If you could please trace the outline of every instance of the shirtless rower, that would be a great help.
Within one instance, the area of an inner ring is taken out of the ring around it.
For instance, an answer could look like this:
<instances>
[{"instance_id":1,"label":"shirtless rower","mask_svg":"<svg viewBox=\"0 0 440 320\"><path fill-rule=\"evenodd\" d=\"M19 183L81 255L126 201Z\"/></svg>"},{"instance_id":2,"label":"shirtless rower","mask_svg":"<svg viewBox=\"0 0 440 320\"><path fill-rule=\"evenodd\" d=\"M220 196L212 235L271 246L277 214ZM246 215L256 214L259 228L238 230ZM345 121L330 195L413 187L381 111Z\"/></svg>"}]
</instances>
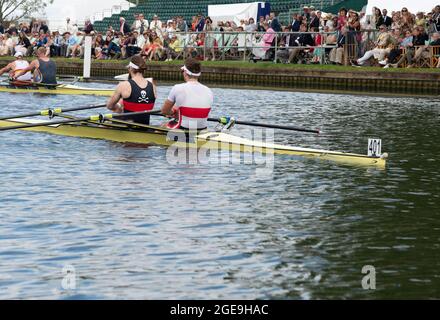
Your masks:
<instances>
[{"instance_id":1,"label":"shirtless rower","mask_svg":"<svg viewBox=\"0 0 440 320\"><path fill-rule=\"evenodd\" d=\"M57 70L56 63L47 56L46 55L46 48L41 47L36 50L37 59L31 62L29 66L16 74L14 77L15 81L21 76L29 72L29 71L34 72L33 80L35 83L39 83L47 85L57 85L56 76Z\"/></svg>"},{"instance_id":2,"label":"shirtless rower","mask_svg":"<svg viewBox=\"0 0 440 320\"><path fill-rule=\"evenodd\" d=\"M129 116L129 113L137 112L150 111L154 109L157 93L156 86L153 84L152 79L145 79L143 75L148 66L140 55L136 55L132 57L130 64L127 66L129 73L129 80L120 83L117 87L113 95L107 103L107 108L112 111L118 113L126 113L128 114L126 118L140 124L149 125L150 123L150 115L143 115Z\"/></svg>"},{"instance_id":3,"label":"shirtless rower","mask_svg":"<svg viewBox=\"0 0 440 320\"><path fill-rule=\"evenodd\" d=\"M209 88L198 81L201 74L201 63L193 58L189 58L185 61L185 65L181 69L185 83L174 86L171 91L168 98L165 102L162 108L162 114L175 118L167 124L167 127L172 129L193 130L202 130L207 129L208 119L213 103L213 93Z\"/></svg>"},{"instance_id":4,"label":"shirtless rower","mask_svg":"<svg viewBox=\"0 0 440 320\"><path fill-rule=\"evenodd\" d=\"M24 60L23 57L23 53L19 51L15 54L15 56L16 60L10 63L6 66L0 70L0 76L7 72L9 72L10 77L12 78L18 74L18 72L20 72L28 67L29 67L29 65L28 61ZM27 82L28 82L32 80L32 74L30 71L17 78L17 81L22 82L20 81Z\"/></svg>"}]
</instances>

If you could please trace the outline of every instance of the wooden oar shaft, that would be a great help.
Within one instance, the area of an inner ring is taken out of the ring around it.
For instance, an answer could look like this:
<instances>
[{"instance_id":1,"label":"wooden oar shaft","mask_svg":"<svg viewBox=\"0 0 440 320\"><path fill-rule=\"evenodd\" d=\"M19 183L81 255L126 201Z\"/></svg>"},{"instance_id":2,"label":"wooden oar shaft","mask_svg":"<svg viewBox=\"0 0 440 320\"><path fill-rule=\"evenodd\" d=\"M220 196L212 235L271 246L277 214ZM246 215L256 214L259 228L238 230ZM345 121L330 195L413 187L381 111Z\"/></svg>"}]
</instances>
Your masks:
<instances>
[{"instance_id":1,"label":"wooden oar shaft","mask_svg":"<svg viewBox=\"0 0 440 320\"><path fill-rule=\"evenodd\" d=\"M125 117L129 114L108 114L104 115L100 114L101 115L96 115L88 117L71 119L59 121L53 121L37 123L27 124L0 128L0 131L16 130L23 129L39 127L55 125L69 124L82 122L95 121L93 122L101 121L110 120L114 118L120 118ZM131 113L128 115L132 116L143 115L149 115L161 113L160 109L155 111L151 111Z\"/></svg>"},{"instance_id":2,"label":"wooden oar shaft","mask_svg":"<svg viewBox=\"0 0 440 320\"><path fill-rule=\"evenodd\" d=\"M45 116L50 114L48 113L52 111L55 113L70 112L95 109L106 107L105 103L100 105L98 105L79 107L66 109L60 108L52 108L44 109L38 112L35 112L26 114L14 115L10 116L0 117L0 120L15 119L30 117L41 116L39 115Z\"/></svg>"}]
</instances>

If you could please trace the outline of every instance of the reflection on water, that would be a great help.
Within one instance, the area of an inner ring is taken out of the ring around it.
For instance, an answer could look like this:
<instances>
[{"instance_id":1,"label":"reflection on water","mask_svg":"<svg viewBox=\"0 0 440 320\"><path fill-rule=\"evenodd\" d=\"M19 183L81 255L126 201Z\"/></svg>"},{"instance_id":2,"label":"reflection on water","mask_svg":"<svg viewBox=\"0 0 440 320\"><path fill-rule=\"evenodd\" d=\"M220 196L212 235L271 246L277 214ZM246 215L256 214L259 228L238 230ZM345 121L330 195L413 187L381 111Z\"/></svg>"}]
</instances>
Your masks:
<instances>
[{"instance_id":1,"label":"reflection on water","mask_svg":"<svg viewBox=\"0 0 440 320\"><path fill-rule=\"evenodd\" d=\"M368 137L380 137L391 157L387 170L352 168L331 163L285 156L275 157L273 175L258 175L258 165L241 164L169 165L166 160L166 150L158 147L128 146L115 143L24 132L0 132L1 187L0 193L0 298L110 299L115 298L157 299L186 298L240 299L269 298L294 299L335 298L439 298L438 290L440 265L437 253L439 246L439 158L438 101L414 98L389 98L240 90L216 89L215 116L231 115L241 119L322 129L324 133L318 136L276 130L275 142L360 153L366 153ZM101 103L104 98L0 94L1 115L25 112L51 106L66 106ZM377 291L363 291L361 268L371 264L377 269ZM62 268L67 265L74 266L77 278L77 290L65 291L62 287ZM247 136L247 128L238 127L233 132ZM170 88L158 91L162 102Z\"/></svg>"}]
</instances>

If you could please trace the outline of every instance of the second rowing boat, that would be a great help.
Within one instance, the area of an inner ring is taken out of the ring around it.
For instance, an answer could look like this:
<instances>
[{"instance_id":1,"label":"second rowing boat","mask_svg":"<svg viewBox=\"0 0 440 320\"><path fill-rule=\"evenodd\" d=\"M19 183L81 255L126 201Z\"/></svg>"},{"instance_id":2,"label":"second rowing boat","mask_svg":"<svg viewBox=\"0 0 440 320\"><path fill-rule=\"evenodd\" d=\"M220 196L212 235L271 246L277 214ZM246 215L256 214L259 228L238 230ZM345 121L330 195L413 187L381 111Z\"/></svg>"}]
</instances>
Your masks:
<instances>
[{"instance_id":1,"label":"second rowing boat","mask_svg":"<svg viewBox=\"0 0 440 320\"><path fill-rule=\"evenodd\" d=\"M84 95L107 96L111 96L114 91L113 89L99 88L92 88L82 87L74 85L62 84L53 87L38 86L34 85L28 86L17 86L9 84L0 84L0 92L19 93L36 93L56 95Z\"/></svg>"}]
</instances>

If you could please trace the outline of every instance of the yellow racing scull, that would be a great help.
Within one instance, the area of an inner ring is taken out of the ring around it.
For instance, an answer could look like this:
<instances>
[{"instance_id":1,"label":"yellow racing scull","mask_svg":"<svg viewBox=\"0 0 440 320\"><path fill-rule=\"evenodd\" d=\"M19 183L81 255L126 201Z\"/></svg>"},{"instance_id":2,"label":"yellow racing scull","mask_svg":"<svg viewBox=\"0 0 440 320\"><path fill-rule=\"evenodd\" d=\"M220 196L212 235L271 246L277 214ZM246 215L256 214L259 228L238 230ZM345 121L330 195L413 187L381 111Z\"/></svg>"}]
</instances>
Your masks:
<instances>
[{"instance_id":1,"label":"yellow racing scull","mask_svg":"<svg viewBox=\"0 0 440 320\"><path fill-rule=\"evenodd\" d=\"M178 132L168 131L163 128L157 127L157 130L147 130L143 128L139 128L127 126L116 126L112 127L104 125L84 122L80 123L72 123L48 125L34 127L22 129L28 131L46 133L65 136L95 139L100 139L123 143L132 143L150 145L169 146L173 145L178 146L185 146L209 149L212 150L230 150L240 152L252 152L265 154L288 155L298 156L333 161L343 164L359 166L372 166L380 168L385 168L388 155L384 154L378 157L342 152L297 147L251 140L239 137L223 132L206 132L195 135L193 143L177 143L169 136L175 136ZM0 120L0 128L10 127L20 125L45 123L44 121L31 119L10 119L8 120Z\"/></svg>"}]
</instances>

